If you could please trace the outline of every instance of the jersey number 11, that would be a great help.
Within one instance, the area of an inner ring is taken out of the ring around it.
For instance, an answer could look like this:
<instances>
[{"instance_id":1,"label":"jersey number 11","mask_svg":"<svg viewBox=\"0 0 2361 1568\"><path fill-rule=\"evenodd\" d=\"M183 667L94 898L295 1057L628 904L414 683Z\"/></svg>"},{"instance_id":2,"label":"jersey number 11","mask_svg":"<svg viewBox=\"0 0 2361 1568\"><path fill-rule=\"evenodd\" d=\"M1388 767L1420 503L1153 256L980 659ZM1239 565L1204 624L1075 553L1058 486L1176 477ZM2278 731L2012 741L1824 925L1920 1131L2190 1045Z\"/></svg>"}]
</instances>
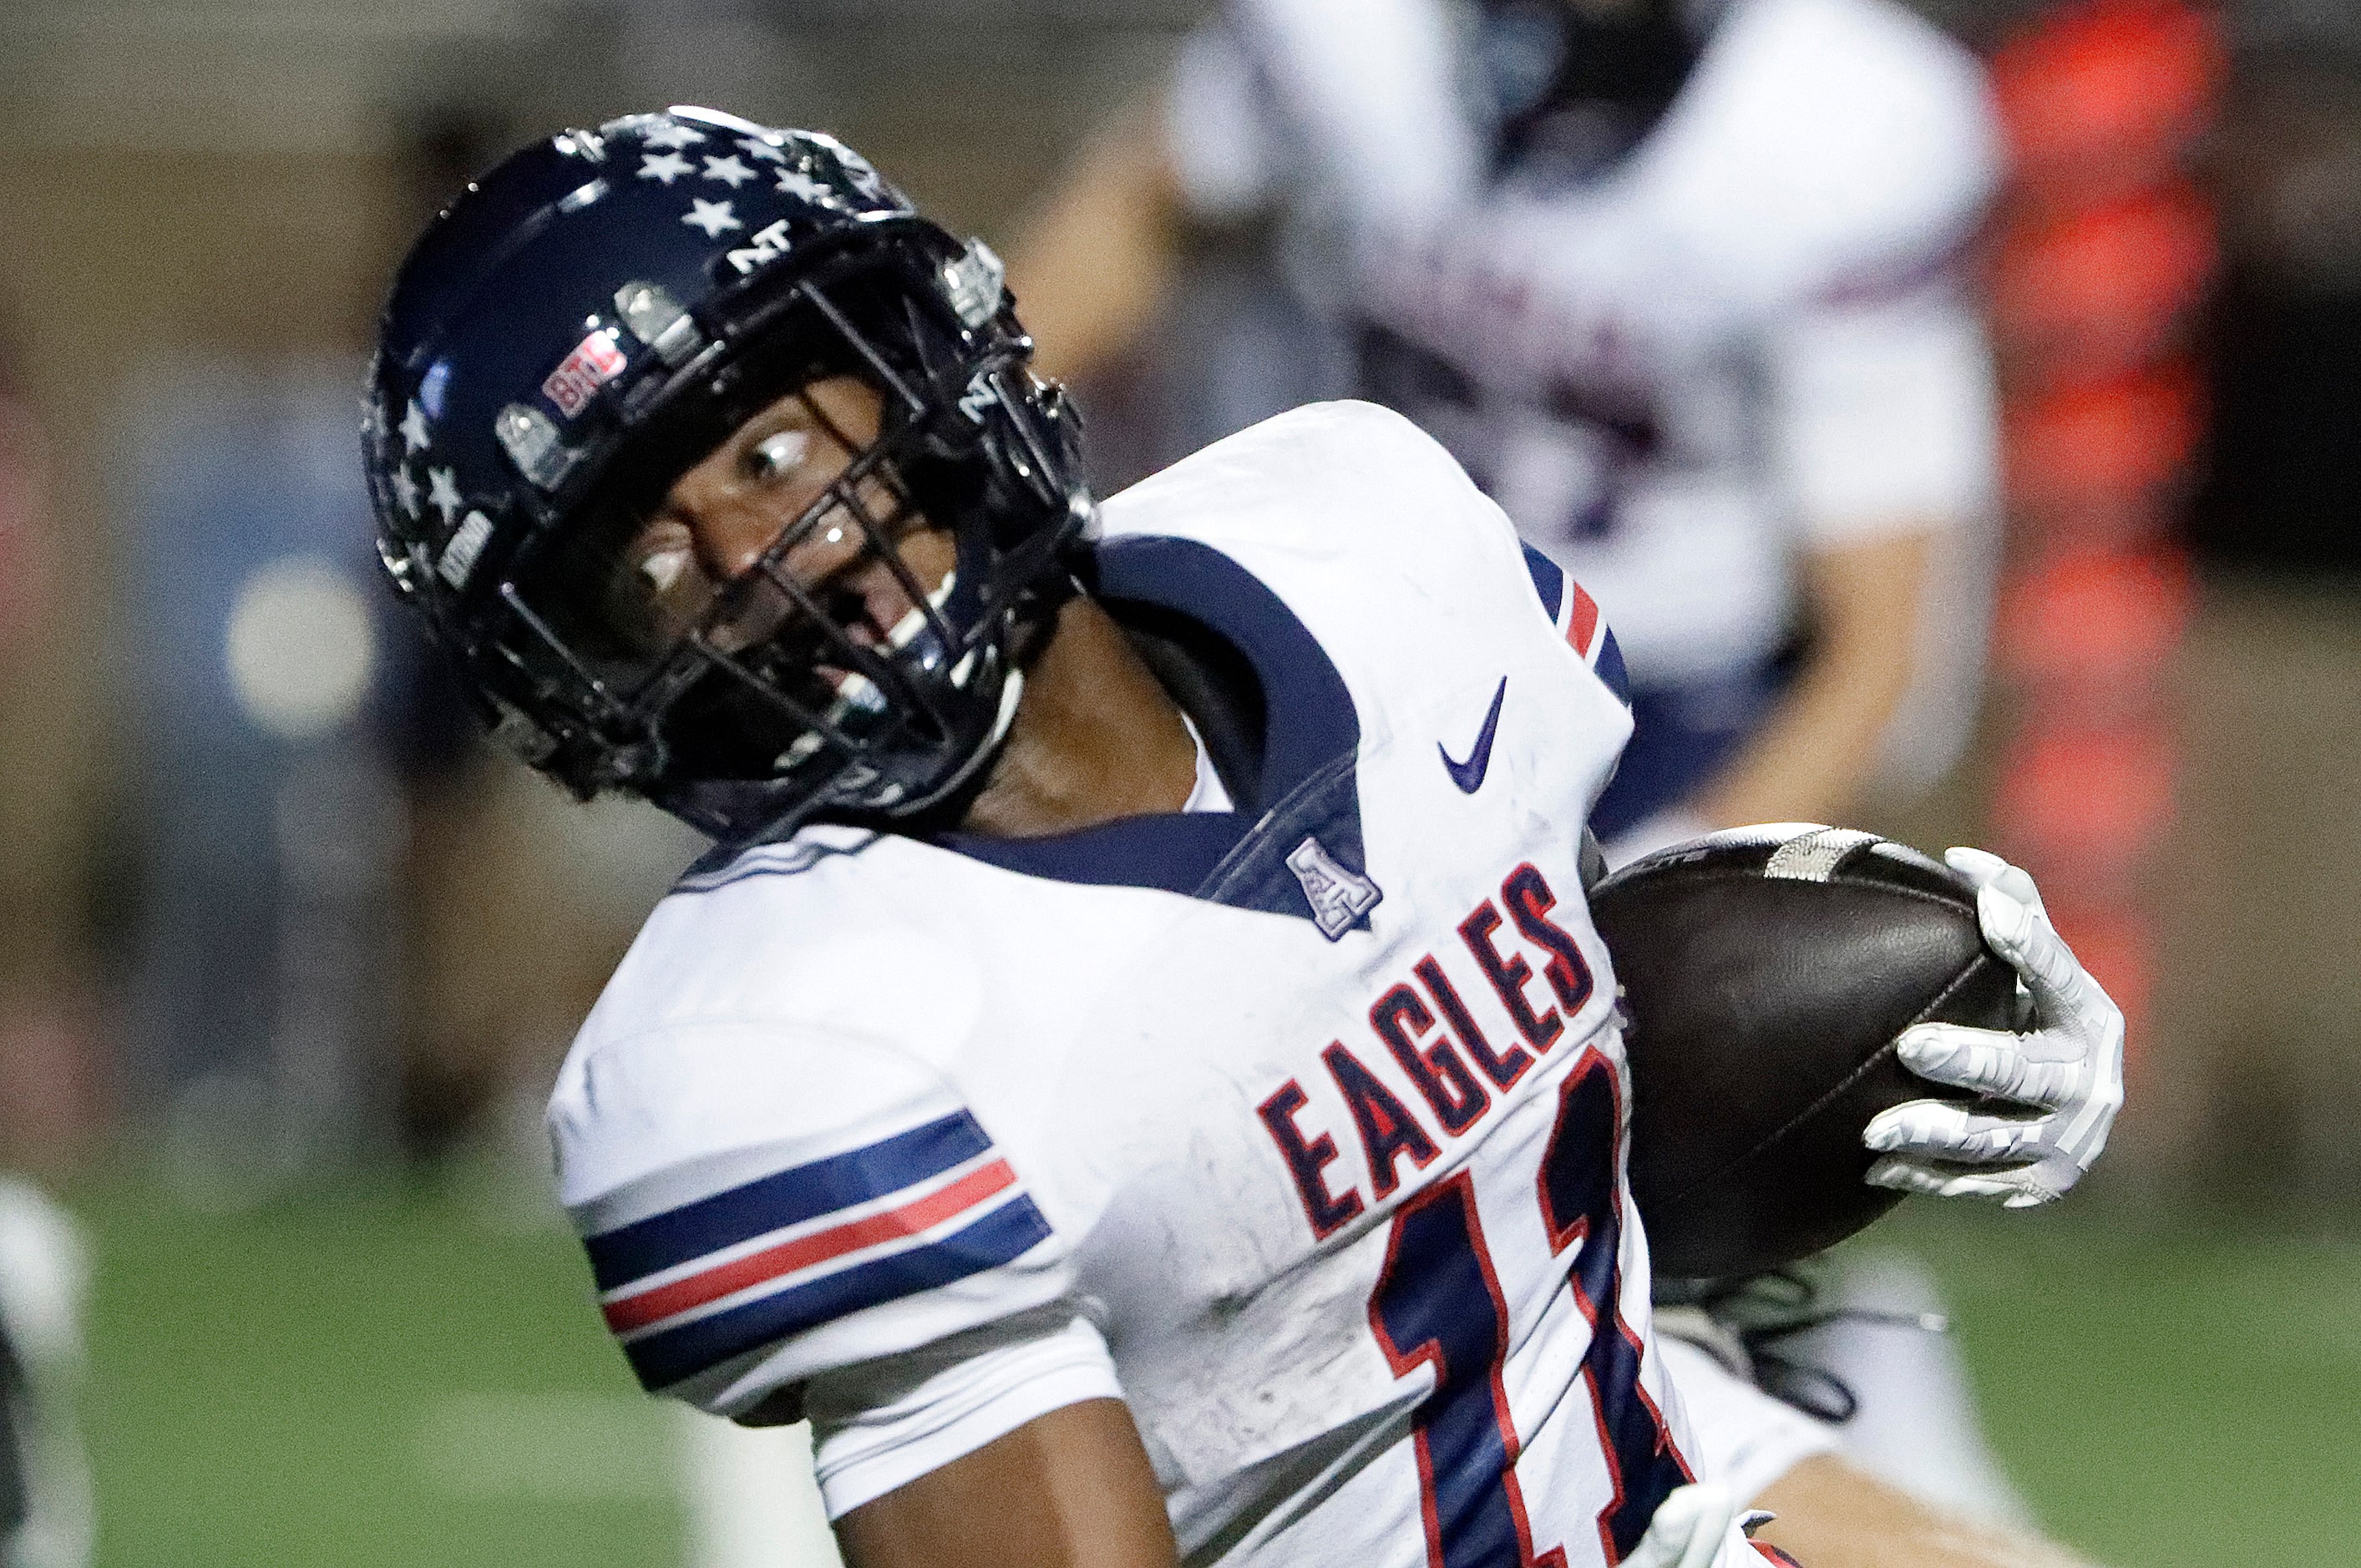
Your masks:
<instances>
[{"instance_id":1,"label":"jersey number 11","mask_svg":"<svg viewBox=\"0 0 2361 1568\"><path fill-rule=\"evenodd\" d=\"M1397 1376L1431 1362L1435 1385L1412 1419L1431 1568L1560 1568L1562 1548L1537 1557L1513 1469L1520 1447L1506 1398L1501 1366L1508 1349L1508 1310L1483 1237L1471 1177L1464 1170L1427 1190L1396 1214L1385 1265L1368 1307L1373 1329ZM1642 1343L1623 1322L1620 1309L1621 1217L1617 1188L1620 1121L1613 1067L1591 1049L1565 1082L1536 1187L1554 1255L1576 1246L1569 1284L1592 1332L1583 1367L1616 1496L1598 1519L1607 1563L1620 1563L1631 1552L1666 1494L1693 1478L1672 1442L1660 1412L1639 1385Z\"/></svg>"}]
</instances>

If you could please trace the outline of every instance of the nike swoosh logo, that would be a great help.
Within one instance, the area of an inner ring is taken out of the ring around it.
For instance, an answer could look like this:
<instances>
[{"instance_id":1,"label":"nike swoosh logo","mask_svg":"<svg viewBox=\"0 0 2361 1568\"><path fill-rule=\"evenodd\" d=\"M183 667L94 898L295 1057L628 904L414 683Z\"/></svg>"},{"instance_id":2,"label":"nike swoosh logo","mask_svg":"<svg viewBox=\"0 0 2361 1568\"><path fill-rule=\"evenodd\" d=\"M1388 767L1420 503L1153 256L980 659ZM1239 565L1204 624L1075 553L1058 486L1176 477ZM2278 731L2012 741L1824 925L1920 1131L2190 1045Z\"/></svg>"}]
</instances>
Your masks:
<instances>
[{"instance_id":1,"label":"nike swoosh logo","mask_svg":"<svg viewBox=\"0 0 2361 1568\"><path fill-rule=\"evenodd\" d=\"M1504 675L1498 688L1472 751L1465 762L1455 761L1438 741L1438 752L1455 784L1464 793L1471 795L1479 790L1487 774L1508 681Z\"/></svg>"}]
</instances>

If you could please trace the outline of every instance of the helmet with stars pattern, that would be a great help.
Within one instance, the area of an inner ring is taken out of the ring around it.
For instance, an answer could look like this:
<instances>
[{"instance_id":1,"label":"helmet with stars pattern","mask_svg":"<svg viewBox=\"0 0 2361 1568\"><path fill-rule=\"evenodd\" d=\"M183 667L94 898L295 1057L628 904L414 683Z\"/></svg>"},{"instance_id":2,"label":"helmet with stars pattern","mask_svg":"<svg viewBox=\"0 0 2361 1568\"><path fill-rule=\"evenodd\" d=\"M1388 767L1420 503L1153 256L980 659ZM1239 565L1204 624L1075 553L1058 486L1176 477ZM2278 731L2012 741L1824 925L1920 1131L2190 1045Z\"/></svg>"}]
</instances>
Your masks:
<instances>
[{"instance_id":1,"label":"helmet with stars pattern","mask_svg":"<svg viewBox=\"0 0 2361 1568\"><path fill-rule=\"evenodd\" d=\"M362 413L364 445L385 574L455 661L497 740L581 796L611 790L641 795L726 842L775 834L818 815L854 820L909 818L956 802L982 772L1014 715L1027 648L1071 588L1070 559L1094 517L1077 452L1077 418L1056 387L1038 381L992 251L928 223L860 156L825 135L765 127L705 108L677 107L558 135L511 155L468 187L425 230L399 271L383 315ZM602 578L675 481L764 407L823 378L850 375L873 388L884 409L877 436L697 621L653 646L616 636L602 608ZM858 637L782 563L824 516L863 530L862 558L887 563L915 607L884 640ZM956 562L937 586L919 586L900 563L895 539L918 519L951 535ZM790 603L757 640L726 634L728 619L756 588Z\"/></svg>"}]
</instances>

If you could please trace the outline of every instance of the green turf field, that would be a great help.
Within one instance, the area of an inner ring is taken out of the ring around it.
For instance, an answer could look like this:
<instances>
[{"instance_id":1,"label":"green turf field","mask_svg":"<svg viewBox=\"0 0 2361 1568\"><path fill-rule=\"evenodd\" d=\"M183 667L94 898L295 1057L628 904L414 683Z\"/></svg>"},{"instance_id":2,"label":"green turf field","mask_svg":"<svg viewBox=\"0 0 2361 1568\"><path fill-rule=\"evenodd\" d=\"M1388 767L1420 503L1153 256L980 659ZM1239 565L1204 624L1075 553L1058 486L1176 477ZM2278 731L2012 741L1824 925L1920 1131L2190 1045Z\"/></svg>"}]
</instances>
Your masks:
<instances>
[{"instance_id":1,"label":"green turf field","mask_svg":"<svg viewBox=\"0 0 2361 1568\"><path fill-rule=\"evenodd\" d=\"M489 1220L481 1202L421 1192L355 1191L232 1217L185 1212L138 1186L94 1184L74 1197L98 1254L87 1421L100 1486L103 1563L110 1568L591 1568L682 1562L684 1522L664 1415L639 1398L588 1307L587 1271L562 1230ZM1944 1276L1998 1444L2055 1530L2118 1568L2310 1568L2361 1557L2361 1245L2207 1228L2145 1229L2089 1207L2035 1217L1916 1213L1884 1234L1914 1242Z\"/></svg>"},{"instance_id":2,"label":"green turf field","mask_svg":"<svg viewBox=\"0 0 2361 1568\"><path fill-rule=\"evenodd\" d=\"M489 1223L473 1205L420 1194L354 1192L233 1217L189 1213L138 1190L105 1190L73 1204L92 1233L97 1266L84 1418L99 1489L101 1563L111 1568L341 1568L658 1564L679 1561L682 1527L662 1409L641 1398L590 1306L587 1266L563 1230Z\"/></svg>"}]
</instances>

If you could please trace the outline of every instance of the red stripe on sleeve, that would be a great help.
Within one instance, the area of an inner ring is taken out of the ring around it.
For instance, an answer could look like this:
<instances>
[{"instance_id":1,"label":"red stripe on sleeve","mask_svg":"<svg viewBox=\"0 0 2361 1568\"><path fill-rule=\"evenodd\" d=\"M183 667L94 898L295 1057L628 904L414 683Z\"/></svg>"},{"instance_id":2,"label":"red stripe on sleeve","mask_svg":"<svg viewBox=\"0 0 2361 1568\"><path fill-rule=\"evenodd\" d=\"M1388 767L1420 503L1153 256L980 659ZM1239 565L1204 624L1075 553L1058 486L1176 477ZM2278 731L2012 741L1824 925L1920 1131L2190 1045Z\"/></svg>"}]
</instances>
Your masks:
<instances>
[{"instance_id":1,"label":"red stripe on sleeve","mask_svg":"<svg viewBox=\"0 0 2361 1568\"><path fill-rule=\"evenodd\" d=\"M1016 1177L1005 1160L994 1160L936 1192L910 1203L766 1248L645 1292L607 1304L602 1310L610 1330L620 1335L749 1288L870 1246L914 1235L957 1215L1015 1184Z\"/></svg>"},{"instance_id":2,"label":"red stripe on sleeve","mask_svg":"<svg viewBox=\"0 0 2361 1568\"><path fill-rule=\"evenodd\" d=\"M1596 603L1579 585L1569 578L1568 585L1572 597L1571 616L1565 640L1587 660L1592 652L1592 644L1599 621L1599 613Z\"/></svg>"}]
</instances>

